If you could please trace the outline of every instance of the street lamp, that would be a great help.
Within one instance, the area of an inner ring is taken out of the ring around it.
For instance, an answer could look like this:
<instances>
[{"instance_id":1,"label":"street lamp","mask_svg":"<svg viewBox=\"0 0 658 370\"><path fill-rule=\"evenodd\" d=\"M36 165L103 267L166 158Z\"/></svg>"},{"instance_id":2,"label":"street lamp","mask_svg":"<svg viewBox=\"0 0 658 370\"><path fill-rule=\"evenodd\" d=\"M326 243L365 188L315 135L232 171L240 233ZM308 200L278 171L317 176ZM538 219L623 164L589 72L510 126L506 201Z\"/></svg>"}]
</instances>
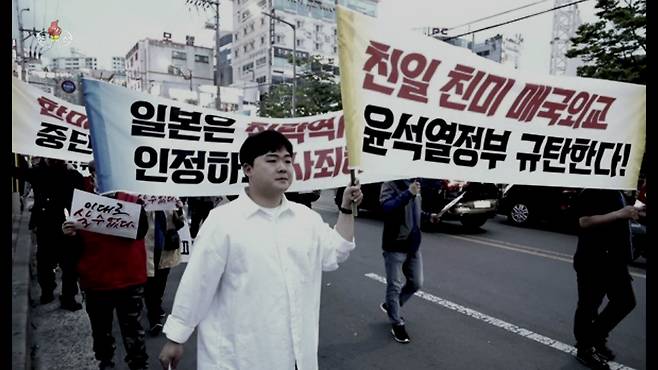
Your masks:
<instances>
[{"instance_id":1,"label":"street lamp","mask_svg":"<svg viewBox=\"0 0 658 370\"><path fill-rule=\"evenodd\" d=\"M296 100L295 96L296 90L296 25L274 15L263 11L261 11L262 14L287 25L291 27L293 31L293 54L292 58L293 70L292 98L291 102L292 107L292 111L291 113L293 118L295 116L296 108Z\"/></svg>"}]
</instances>

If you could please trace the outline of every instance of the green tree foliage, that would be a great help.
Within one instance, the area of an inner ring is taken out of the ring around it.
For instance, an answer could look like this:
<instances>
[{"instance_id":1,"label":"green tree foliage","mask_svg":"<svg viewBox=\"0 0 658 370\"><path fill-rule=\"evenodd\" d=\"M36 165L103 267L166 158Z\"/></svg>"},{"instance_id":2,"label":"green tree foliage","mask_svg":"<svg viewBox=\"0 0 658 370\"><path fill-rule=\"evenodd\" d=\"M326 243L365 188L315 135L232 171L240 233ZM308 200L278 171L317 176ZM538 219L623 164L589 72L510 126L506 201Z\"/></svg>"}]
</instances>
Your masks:
<instances>
[{"instance_id":1,"label":"green tree foliage","mask_svg":"<svg viewBox=\"0 0 658 370\"><path fill-rule=\"evenodd\" d=\"M573 45L565 55L570 58L581 57L587 65L578 68L577 72L579 76L635 83L646 85L647 76L646 37L646 0L598 0L596 7L599 20L595 22L581 25L578 30L576 36L571 39Z\"/></svg>"},{"instance_id":2,"label":"green tree foliage","mask_svg":"<svg viewBox=\"0 0 658 370\"><path fill-rule=\"evenodd\" d=\"M318 58L310 58L306 60L297 60L298 65L296 95L296 109L295 116L307 116L341 110L342 106L338 76L334 74L337 70L334 66L321 63ZM261 97L259 115L267 117L280 118L290 117L291 107L292 81L272 86L269 92Z\"/></svg>"}]
</instances>

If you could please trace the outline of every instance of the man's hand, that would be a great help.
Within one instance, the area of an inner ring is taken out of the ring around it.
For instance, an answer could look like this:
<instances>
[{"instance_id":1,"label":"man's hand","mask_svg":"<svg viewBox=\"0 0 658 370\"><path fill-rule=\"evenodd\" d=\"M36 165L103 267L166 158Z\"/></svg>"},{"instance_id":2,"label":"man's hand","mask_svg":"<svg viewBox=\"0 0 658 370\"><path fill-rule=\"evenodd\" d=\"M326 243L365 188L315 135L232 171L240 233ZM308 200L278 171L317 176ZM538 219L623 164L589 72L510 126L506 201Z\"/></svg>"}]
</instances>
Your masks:
<instances>
[{"instance_id":1,"label":"man's hand","mask_svg":"<svg viewBox=\"0 0 658 370\"><path fill-rule=\"evenodd\" d=\"M348 185L345 189L343 193L342 202L342 207L347 209L351 208L353 202L358 205L362 202L363 198L363 194L360 188L361 185L357 179L355 185Z\"/></svg>"},{"instance_id":2,"label":"man's hand","mask_svg":"<svg viewBox=\"0 0 658 370\"><path fill-rule=\"evenodd\" d=\"M77 233L78 223L70 219L68 219L63 223L61 228L64 235L69 236L75 236Z\"/></svg>"},{"instance_id":3,"label":"man's hand","mask_svg":"<svg viewBox=\"0 0 658 370\"><path fill-rule=\"evenodd\" d=\"M159 360L162 366L163 370L169 370L170 366L172 370L175 370L177 367L183 354L183 344L178 343L168 340L166 344L163 347L159 356Z\"/></svg>"},{"instance_id":4,"label":"man's hand","mask_svg":"<svg viewBox=\"0 0 658 370\"><path fill-rule=\"evenodd\" d=\"M419 181L418 180L414 180L410 185L409 187L409 191L415 196L419 194L421 189L421 185Z\"/></svg>"},{"instance_id":5,"label":"man's hand","mask_svg":"<svg viewBox=\"0 0 658 370\"><path fill-rule=\"evenodd\" d=\"M623 219L630 219L637 220L639 217L639 212L637 208L633 206L625 206L625 207L617 211L618 218Z\"/></svg>"},{"instance_id":6,"label":"man's hand","mask_svg":"<svg viewBox=\"0 0 658 370\"><path fill-rule=\"evenodd\" d=\"M430 222L434 224L438 223L440 222L440 218L438 214L436 213L431 213L430 218Z\"/></svg>"}]
</instances>

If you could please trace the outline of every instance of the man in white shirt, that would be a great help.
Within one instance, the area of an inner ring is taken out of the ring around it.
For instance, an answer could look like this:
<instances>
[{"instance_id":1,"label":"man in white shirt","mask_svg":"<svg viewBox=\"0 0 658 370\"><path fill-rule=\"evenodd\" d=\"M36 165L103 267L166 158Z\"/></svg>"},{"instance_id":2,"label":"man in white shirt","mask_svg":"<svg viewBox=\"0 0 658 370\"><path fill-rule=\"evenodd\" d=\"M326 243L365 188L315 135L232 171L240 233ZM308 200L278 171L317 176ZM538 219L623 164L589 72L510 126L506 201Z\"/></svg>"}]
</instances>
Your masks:
<instances>
[{"instance_id":1,"label":"man in white shirt","mask_svg":"<svg viewBox=\"0 0 658 370\"><path fill-rule=\"evenodd\" d=\"M178 288L172 312L162 329L168 339L159 356L163 369L176 369L183 352L183 345L197 326L197 369L266 370L318 370L317 359L321 281L322 271L336 270L354 248L354 221L349 209L353 202L359 204L362 199L360 185L348 186L343 196L341 211L334 229L330 228L317 213L307 207L287 200L283 194L293 182L292 143L279 132L269 130L249 137L239 150L244 174L249 178L249 186L232 202L213 209L200 230L195 243L195 248Z\"/></svg>"}]
</instances>

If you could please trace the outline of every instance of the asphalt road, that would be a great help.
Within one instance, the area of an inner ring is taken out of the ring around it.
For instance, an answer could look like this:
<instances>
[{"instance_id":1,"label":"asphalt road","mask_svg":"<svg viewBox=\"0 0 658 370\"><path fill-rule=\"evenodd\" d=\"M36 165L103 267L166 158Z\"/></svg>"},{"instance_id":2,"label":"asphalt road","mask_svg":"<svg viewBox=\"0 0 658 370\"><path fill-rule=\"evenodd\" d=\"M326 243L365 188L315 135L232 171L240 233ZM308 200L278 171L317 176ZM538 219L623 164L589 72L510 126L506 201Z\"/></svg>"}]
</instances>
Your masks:
<instances>
[{"instance_id":1,"label":"asphalt road","mask_svg":"<svg viewBox=\"0 0 658 370\"><path fill-rule=\"evenodd\" d=\"M425 233L422 246L425 280L421 296L413 297L402 311L413 343L400 345L392 339L386 316L378 308L384 296L385 285L380 280L385 276L380 246L382 224L380 220L360 217L357 221L357 248L339 270L324 274L321 311L319 360L321 369L544 369L585 369L570 353L573 349L572 321L577 298L576 279L571 262L576 243L576 236L543 230L519 228L505 224L502 216L489 220L480 230L469 233L457 223L442 224L437 232ZM646 369L646 278L643 268L633 267L633 276L637 307L612 333L608 344L619 354L613 368ZM185 265L180 265L172 270L165 295L164 309L170 310L177 285ZM194 336L185 344L185 353L179 369L195 369L196 346ZM147 338L147 343L152 369L160 369L157 358L165 337ZM336 221L336 211L319 211L330 225ZM120 368L125 353L119 344L116 359Z\"/></svg>"}]
</instances>

